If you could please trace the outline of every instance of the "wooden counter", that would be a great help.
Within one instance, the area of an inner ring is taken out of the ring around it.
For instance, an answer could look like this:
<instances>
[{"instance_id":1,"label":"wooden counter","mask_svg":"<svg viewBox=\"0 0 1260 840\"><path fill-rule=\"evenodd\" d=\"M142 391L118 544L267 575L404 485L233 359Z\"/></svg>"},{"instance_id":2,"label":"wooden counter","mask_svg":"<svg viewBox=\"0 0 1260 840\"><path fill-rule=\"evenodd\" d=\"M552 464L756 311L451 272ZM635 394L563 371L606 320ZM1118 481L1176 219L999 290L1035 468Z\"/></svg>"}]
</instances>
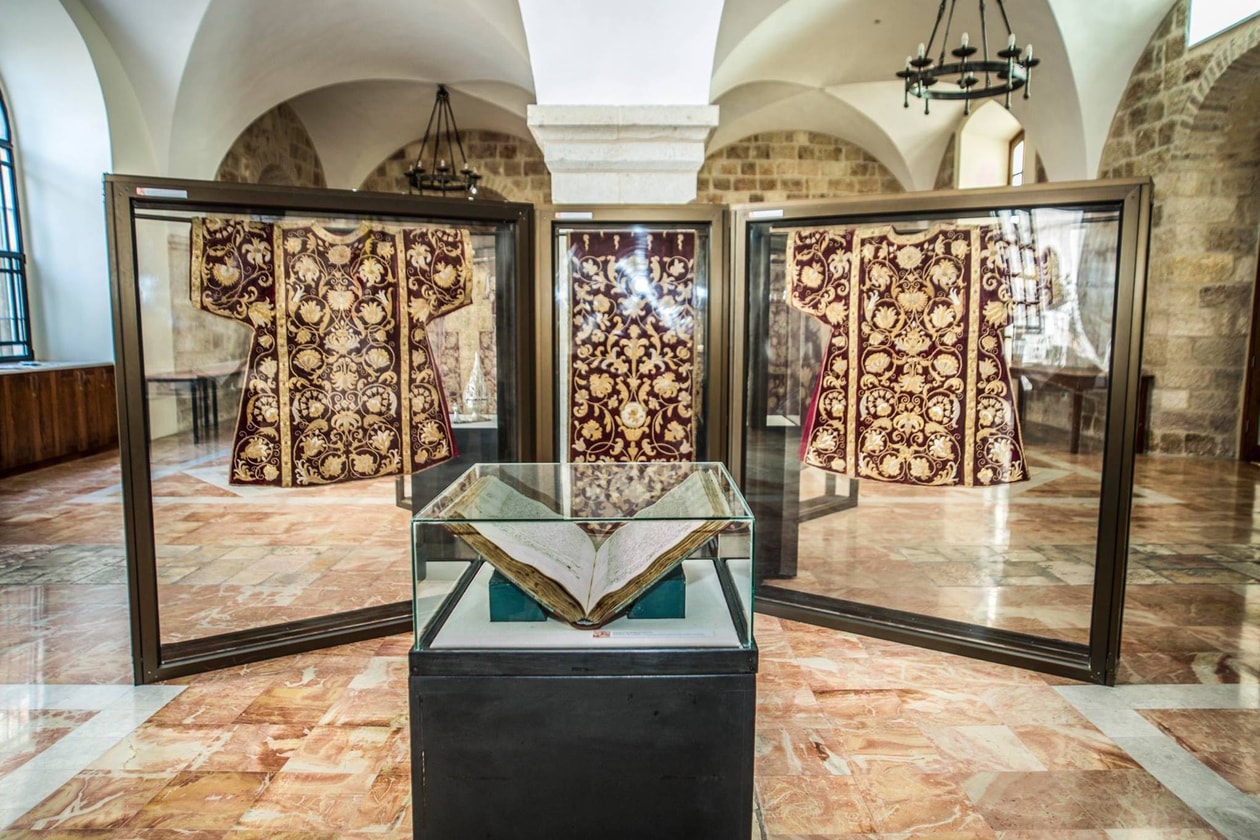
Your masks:
<instances>
[{"instance_id":1,"label":"wooden counter","mask_svg":"<svg viewBox=\"0 0 1260 840\"><path fill-rule=\"evenodd\" d=\"M110 449L118 444L117 415L113 364L40 363L36 365L0 364L0 476Z\"/></svg>"}]
</instances>

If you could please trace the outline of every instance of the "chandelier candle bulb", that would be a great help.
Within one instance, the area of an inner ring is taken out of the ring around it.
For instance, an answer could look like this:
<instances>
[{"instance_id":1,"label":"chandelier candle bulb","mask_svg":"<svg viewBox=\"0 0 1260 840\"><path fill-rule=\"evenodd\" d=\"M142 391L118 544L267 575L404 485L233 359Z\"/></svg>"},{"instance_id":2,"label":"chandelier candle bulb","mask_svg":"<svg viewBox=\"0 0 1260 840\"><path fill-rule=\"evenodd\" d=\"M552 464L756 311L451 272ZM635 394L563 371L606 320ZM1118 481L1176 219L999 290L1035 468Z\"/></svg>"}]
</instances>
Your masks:
<instances>
[{"instance_id":1,"label":"chandelier candle bulb","mask_svg":"<svg viewBox=\"0 0 1260 840\"><path fill-rule=\"evenodd\" d=\"M1020 47L1006 12L1004 0L976 0L980 33L978 46L972 46L969 32L951 29L951 24L960 19L955 13L959 0L940 0L930 39L918 44L918 57L910 59L909 66L896 71L895 75L903 80L903 105L908 105L909 96L924 99L924 113L931 113L928 104L932 99L963 102L963 113L970 113L970 101L1002 96L1009 106L1010 93L1023 88L1025 100L1030 98L1032 68L1041 62L1033 56L1032 47ZM990 51L990 33L987 27L986 7L995 4L998 8L1006 38L1005 47L993 55ZM951 50L947 45L956 34L960 36L961 45ZM931 56L940 47L940 58L935 62Z\"/></svg>"}]
</instances>

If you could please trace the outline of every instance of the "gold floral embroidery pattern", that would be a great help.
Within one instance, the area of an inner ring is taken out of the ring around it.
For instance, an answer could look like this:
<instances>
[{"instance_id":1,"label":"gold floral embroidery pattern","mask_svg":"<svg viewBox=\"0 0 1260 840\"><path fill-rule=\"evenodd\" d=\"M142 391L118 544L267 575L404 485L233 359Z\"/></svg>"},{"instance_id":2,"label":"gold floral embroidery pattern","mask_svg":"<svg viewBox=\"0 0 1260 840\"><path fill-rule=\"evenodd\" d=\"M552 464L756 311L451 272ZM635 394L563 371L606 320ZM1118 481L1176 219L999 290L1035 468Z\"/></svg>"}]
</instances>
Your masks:
<instances>
[{"instance_id":1,"label":"gold floral embroidery pattern","mask_svg":"<svg viewBox=\"0 0 1260 840\"><path fill-rule=\"evenodd\" d=\"M824 322L832 331L802 440L801 457L806 463L838 473L888 482L936 486L985 486L1026 480L1027 475L1010 374L1005 360L1004 332L1011 319L1011 292L1002 257L1003 242L997 228L938 226L924 234L902 235L888 229L820 229L795 232L788 250L790 304Z\"/></svg>"},{"instance_id":2,"label":"gold floral embroidery pattern","mask_svg":"<svg viewBox=\"0 0 1260 840\"><path fill-rule=\"evenodd\" d=\"M640 233L630 231L575 233L569 253L569 272L571 365L568 440L570 462L624 461L690 461L695 455L695 276L696 234L692 231Z\"/></svg>"},{"instance_id":3,"label":"gold floral embroidery pattern","mask_svg":"<svg viewBox=\"0 0 1260 840\"><path fill-rule=\"evenodd\" d=\"M193 220L192 298L195 305L209 312L244 322L254 330L232 456L231 483L304 486L412 472L447 460L455 455L446 405L428 344L427 322L468 303L472 261L469 235L462 231L363 224L354 232L338 236L311 222L258 223L250 221L209 218Z\"/></svg>"}]
</instances>

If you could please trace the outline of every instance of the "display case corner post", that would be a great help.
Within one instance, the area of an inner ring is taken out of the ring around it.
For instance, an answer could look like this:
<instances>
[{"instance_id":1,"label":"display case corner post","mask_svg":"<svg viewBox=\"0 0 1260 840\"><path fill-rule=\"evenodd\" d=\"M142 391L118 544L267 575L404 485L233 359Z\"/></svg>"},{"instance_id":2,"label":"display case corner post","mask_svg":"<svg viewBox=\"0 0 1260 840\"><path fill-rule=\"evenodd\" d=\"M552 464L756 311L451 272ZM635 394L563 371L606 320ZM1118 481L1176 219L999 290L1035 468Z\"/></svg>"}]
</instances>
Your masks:
<instances>
[{"instance_id":1,"label":"display case corner post","mask_svg":"<svg viewBox=\"0 0 1260 840\"><path fill-rule=\"evenodd\" d=\"M159 659L157 602L148 446L148 424L145 400L140 305L136 267L132 195L127 179L108 174L103 177L104 204L115 361L115 382L119 437L120 474L123 500L124 548L127 572L133 680L137 685L155 681L155 664Z\"/></svg>"},{"instance_id":2,"label":"display case corner post","mask_svg":"<svg viewBox=\"0 0 1260 840\"><path fill-rule=\"evenodd\" d=\"M1112 353L1105 436L1093 615L1091 620L1090 651L1095 683L1114 685L1120 661L1135 474L1142 392L1142 352L1153 191L1150 179L1117 183L1120 217Z\"/></svg>"}]
</instances>

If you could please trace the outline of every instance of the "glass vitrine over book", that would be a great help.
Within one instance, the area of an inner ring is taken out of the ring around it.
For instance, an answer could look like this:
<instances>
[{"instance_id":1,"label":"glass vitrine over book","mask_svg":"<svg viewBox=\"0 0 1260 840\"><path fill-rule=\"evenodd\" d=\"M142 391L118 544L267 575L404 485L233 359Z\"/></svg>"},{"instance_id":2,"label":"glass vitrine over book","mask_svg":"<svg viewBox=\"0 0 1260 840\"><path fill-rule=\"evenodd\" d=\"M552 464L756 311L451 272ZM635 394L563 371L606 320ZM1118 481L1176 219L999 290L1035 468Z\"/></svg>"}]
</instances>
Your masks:
<instances>
[{"instance_id":1,"label":"glass vitrine over book","mask_svg":"<svg viewBox=\"0 0 1260 840\"><path fill-rule=\"evenodd\" d=\"M476 464L412 517L417 636L408 660L414 824L416 838L479 837L684 837L707 840L748 837L752 826L756 650L751 626L753 516L721 463Z\"/></svg>"},{"instance_id":2,"label":"glass vitrine over book","mask_svg":"<svg viewBox=\"0 0 1260 840\"><path fill-rule=\"evenodd\" d=\"M752 514L723 464L702 463L477 464L412 517L412 537L416 587L417 647L479 649L515 648L752 647Z\"/></svg>"}]
</instances>

